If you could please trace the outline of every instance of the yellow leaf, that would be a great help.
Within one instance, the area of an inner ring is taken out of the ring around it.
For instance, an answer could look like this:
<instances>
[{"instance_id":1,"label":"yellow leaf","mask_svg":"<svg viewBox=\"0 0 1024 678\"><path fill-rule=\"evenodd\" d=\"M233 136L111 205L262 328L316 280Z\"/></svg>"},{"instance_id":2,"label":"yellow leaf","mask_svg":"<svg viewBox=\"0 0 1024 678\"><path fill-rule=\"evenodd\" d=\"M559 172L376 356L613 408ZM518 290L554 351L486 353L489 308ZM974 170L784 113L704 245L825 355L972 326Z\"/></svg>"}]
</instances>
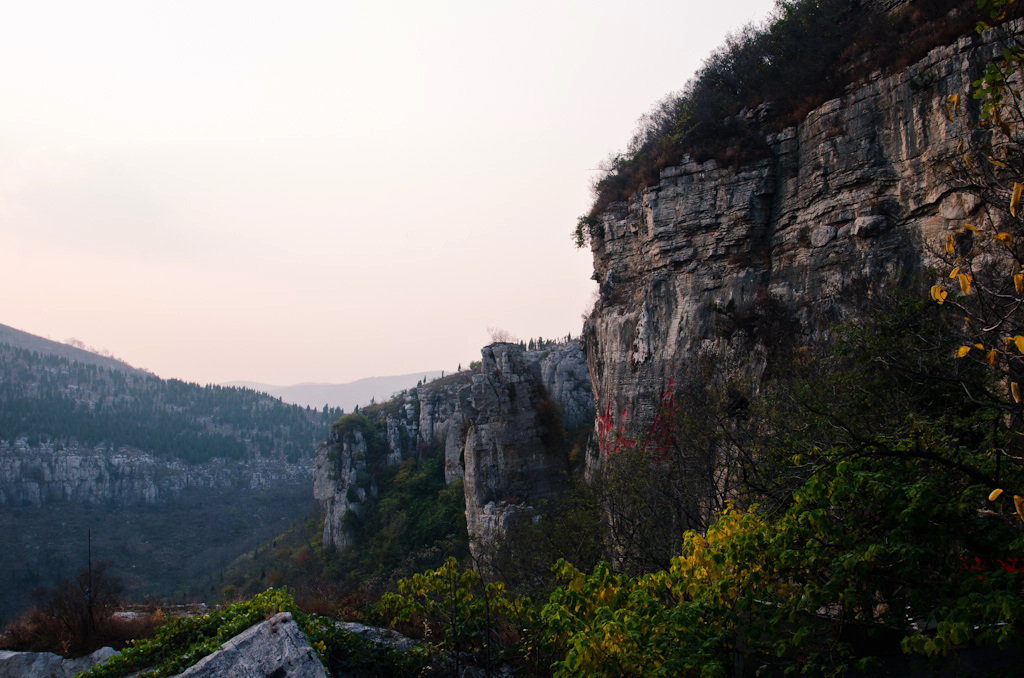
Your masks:
<instances>
[{"instance_id":1,"label":"yellow leaf","mask_svg":"<svg viewBox=\"0 0 1024 678\"><path fill-rule=\"evenodd\" d=\"M994 368L998 366L998 353L995 349L991 349L988 353L986 357L986 361Z\"/></svg>"},{"instance_id":2,"label":"yellow leaf","mask_svg":"<svg viewBox=\"0 0 1024 678\"><path fill-rule=\"evenodd\" d=\"M1018 349L1018 351L1024 354L1024 336L1018 335L1013 338Z\"/></svg>"},{"instance_id":3,"label":"yellow leaf","mask_svg":"<svg viewBox=\"0 0 1024 678\"><path fill-rule=\"evenodd\" d=\"M1007 168L1007 164L997 159L993 156L988 157L989 162L998 167L1003 168Z\"/></svg>"},{"instance_id":4,"label":"yellow leaf","mask_svg":"<svg viewBox=\"0 0 1024 678\"><path fill-rule=\"evenodd\" d=\"M981 343L977 343L976 342L975 347L981 350L984 350L984 345Z\"/></svg>"},{"instance_id":5,"label":"yellow leaf","mask_svg":"<svg viewBox=\"0 0 1024 678\"><path fill-rule=\"evenodd\" d=\"M1023 498L1015 494L1014 501L1015 506L1018 516L1024 521L1024 498Z\"/></svg>"},{"instance_id":6,"label":"yellow leaf","mask_svg":"<svg viewBox=\"0 0 1024 678\"><path fill-rule=\"evenodd\" d=\"M966 295L969 294L972 280L971 276L967 274L961 273L958 276L962 292Z\"/></svg>"},{"instance_id":7,"label":"yellow leaf","mask_svg":"<svg viewBox=\"0 0 1024 678\"><path fill-rule=\"evenodd\" d=\"M958 358L962 358L968 354L972 347L966 345L960 347L958 351Z\"/></svg>"},{"instance_id":8,"label":"yellow leaf","mask_svg":"<svg viewBox=\"0 0 1024 678\"><path fill-rule=\"evenodd\" d=\"M1021 403L1021 388L1018 382L1011 382L1011 392L1013 396L1016 403Z\"/></svg>"},{"instance_id":9,"label":"yellow leaf","mask_svg":"<svg viewBox=\"0 0 1024 678\"><path fill-rule=\"evenodd\" d=\"M1010 233L1002 232L994 236L995 239L1007 245L1008 247L1012 247L1014 243L1014 238Z\"/></svg>"},{"instance_id":10,"label":"yellow leaf","mask_svg":"<svg viewBox=\"0 0 1024 678\"><path fill-rule=\"evenodd\" d=\"M936 285L931 288L931 297L941 305L945 300L948 295L948 291L944 288L938 285Z\"/></svg>"},{"instance_id":11,"label":"yellow leaf","mask_svg":"<svg viewBox=\"0 0 1024 678\"><path fill-rule=\"evenodd\" d=\"M952 272L950 273L949 278L951 279L956 278L957 274L961 271L959 266L955 268L954 268Z\"/></svg>"},{"instance_id":12,"label":"yellow leaf","mask_svg":"<svg viewBox=\"0 0 1024 678\"><path fill-rule=\"evenodd\" d=\"M990 493L989 498L988 496L989 501L994 501L1003 493L1003 489L995 489Z\"/></svg>"},{"instance_id":13,"label":"yellow leaf","mask_svg":"<svg viewBox=\"0 0 1024 678\"><path fill-rule=\"evenodd\" d=\"M967 229L973 232L977 232L978 228L974 225L965 223L964 225L963 223L963 228Z\"/></svg>"},{"instance_id":14,"label":"yellow leaf","mask_svg":"<svg viewBox=\"0 0 1024 678\"><path fill-rule=\"evenodd\" d=\"M1018 293L1024 293L1024 274L1019 273L1014 275L1014 281L1016 289Z\"/></svg>"},{"instance_id":15,"label":"yellow leaf","mask_svg":"<svg viewBox=\"0 0 1024 678\"><path fill-rule=\"evenodd\" d=\"M1017 216L1017 207L1024 191L1024 184L1015 181L1010 204L1010 211L1013 216Z\"/></svg>"},{"instance_id":16,"label":"yellow leaf","mask_svg":"<svg viewBox=\"0 0 1024 678\"><path fill-rule=\"evenodd\" d=\"M952 234L948 234L946 242L946 249L947 253L953 253L955 246L955 242L954 238Z\"/></svg>"},{"instance_id":17,"label":"yellow leaf","mask_svg":"<svg viewBox=\"0 0 1024 678\"><path fill-rule=\"evenodd\" d=\"M953 104L953 108L954 112L958 110L960 104L961 96L958 92L957 94L950 95L947 99L948 102Z\"/></svg>"}]
</instances>

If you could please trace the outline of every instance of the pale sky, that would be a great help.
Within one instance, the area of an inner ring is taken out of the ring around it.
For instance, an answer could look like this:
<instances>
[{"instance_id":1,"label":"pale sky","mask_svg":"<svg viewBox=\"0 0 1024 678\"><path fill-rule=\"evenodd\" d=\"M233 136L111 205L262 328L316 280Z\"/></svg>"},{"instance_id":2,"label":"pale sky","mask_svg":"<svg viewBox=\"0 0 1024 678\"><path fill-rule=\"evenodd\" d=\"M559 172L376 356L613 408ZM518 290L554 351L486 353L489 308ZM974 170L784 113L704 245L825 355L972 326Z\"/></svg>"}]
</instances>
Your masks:
<instances>
[{"instance_id":1,"label":"pale sky","mask_svg":"<svg viewBox=\"0 0 1024 678\"><path fill-rule=\"evenodd\" d=\"M102 1L0 0L0 323L57 340L76 338L159 375L204 383L246 379L268 383L333 382L467 365L489 341L488 327L500 327L521 338L577 335L593 295L591 254L575 249L570 236L578 216L589 210L595 167L628 143L638 119L667 93L680 89L727 33L769 14L773 0L634 2L346 2Z\"/></svg>"}]
</instances>

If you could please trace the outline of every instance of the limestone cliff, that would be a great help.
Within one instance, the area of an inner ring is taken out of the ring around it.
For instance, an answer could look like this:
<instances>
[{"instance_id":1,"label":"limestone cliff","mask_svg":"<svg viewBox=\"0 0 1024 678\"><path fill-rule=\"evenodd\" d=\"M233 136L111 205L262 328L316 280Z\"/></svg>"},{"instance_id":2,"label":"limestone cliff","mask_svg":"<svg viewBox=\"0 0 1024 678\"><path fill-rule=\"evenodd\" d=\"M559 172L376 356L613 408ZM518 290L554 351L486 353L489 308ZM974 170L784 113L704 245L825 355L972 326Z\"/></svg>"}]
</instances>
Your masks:
<instances>
[{"instance_id":1,"label":"limestone cliff","mask_svg":"<svg viewBox=\"0 0 1024 678\"><path fill-rule=\"evenodd\" d=\"M367 497L379 493L373 471L382 466L392 466L411 456L439 453L444 447L452 421L459 418L456 411L457 391L469 383L471 373L467 371L451 375L400 393L389 402L364 408L361 413L350 415L331 428L330 436L317 448L314 476L314 496L325 515L324 542L342 551L351 545L352 533L346 522L346 514L362 515ZM446 462L446 482L450 483L461 476L461 465L455 473ZM458 465L460 457L457 453L453 464Z\"/></svg>"},{"instance_id":2,"label":"limestone cliff","mask_svg":"<svg viewBox=\"0 0 1024 678\"><path fill-rule=\"evenodd\" d=\"M485 555L488 543L497 535L504 532L512 520L527 513L538 501L556 496L566 485L569 470L564 456L559 454L558 423L544 417L544 408L549 401L535 373L529 369L522 352L512 344L495 344L484 348L482 373L474 377L472 386L460 393L462 410L468 422L464 444L466 513L471 552L478 558Z\"/></svg>"},{"instance_id":3,"label":"limestone cliff","mask_svg":"<svg viewBox=\"0 0 1024 678\"><path fill-rule=\"evenodd\" d=\"M202 464L189 464L183 461L162 459L128 446L112 447L104 444L88 447L74 441L67 443L40 442L33 446L24 437L11 442L0 440L0 506L41 506L48 503L71 502L93 504L149 504L179 498L183 492L194 489L255 491L263 488L307 485L312 473L312 460L303 459L293 465L278 459L258 459L243 461L213 459Z\"/></svg>"},{"instance_id":4,"label":"limestone cliff","mask_svg":"<svg viewBox=\"0 0 1024 678\"><path fill-rule=\"evenodd\" d=\"M813 344L827 338L830 325L855 313L870 291L897 279L924 273L932 260L930 249L941 245L942 231L972 214L975 202L950 190L944 175L944 159L959 141L943 111L948 94L966 94L1000 46L969 36L955 44L932 50L923 60L894 75L874 78L812 111L800 125L770 137L771 158L731 170L693 162L663 170L658 184L602 213L593 234L594 278L600 285L600 298L584 327L584 341L599 408L619 419L625 410L627 433L643 432L671 380L700 379L708 374L758 377L763 371L775 346Z\"/></svg>"},{"instance_id":5,"label":"limestone cliff","mask_svg":"<svg viewBox=\"0 0 1024 678\"><path fill-rule=\"evenodd\" d=\"M473 551L538 501L556 495L565 481L564 430L587 425L594 417L593 396L581 343L573 341L529 352L513 344L496 344L482 349L482 368L438 379L397 395L391 402L362 410L367 420L336 427L317 451L314 493L326 515L323 540L340 550L350 546L351 534L344 517L350 511L359 516L366 498L378 491L371 472L376 464L393 465L414 455L444 454L446 483L464 479L467 520Z\"/></svg>"}]
</instances>

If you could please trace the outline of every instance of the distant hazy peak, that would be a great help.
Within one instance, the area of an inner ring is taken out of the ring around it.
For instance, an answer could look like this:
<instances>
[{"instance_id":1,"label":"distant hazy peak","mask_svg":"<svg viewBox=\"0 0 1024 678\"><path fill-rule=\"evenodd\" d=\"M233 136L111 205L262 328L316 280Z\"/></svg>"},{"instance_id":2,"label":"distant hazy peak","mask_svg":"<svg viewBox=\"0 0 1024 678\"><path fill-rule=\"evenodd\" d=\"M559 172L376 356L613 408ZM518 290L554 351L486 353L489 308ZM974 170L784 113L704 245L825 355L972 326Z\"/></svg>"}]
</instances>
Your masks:
<instances>
[{"instance_id":1,"label":"distant hazy peak","mask_svg":"<svg viewBox=\"0 0 1024 678\"><path fill-rule=\"evenodd\" d=\"M151 373L132 366L118 359L102 355L66 344L41 337L4 325L0 323L0 344L8 344L15 347L37 352L44 355L53 355L73 361L133 374L146 375Z\"/></svg>"},{"instance_id":2,"label":"distant hazy peak","mask_svg":"<svg viewBox=\"0 0 1024 678\"><path fill-rule=\"evenodd\" d=\"M287 386L278 386L249 381L237 381L227 382L221 385L250 388L281 399L285 402L320 409L326 404L331 408L340 407L350 412L356 405L364 406L370 403L371 399L380 402L387 400L395 393L416 386L419 381L424 380L430 381L442 375L442 371L435 370L390 376L370 377L339 384L305 382Z\"/></svg>"}]
</instances>

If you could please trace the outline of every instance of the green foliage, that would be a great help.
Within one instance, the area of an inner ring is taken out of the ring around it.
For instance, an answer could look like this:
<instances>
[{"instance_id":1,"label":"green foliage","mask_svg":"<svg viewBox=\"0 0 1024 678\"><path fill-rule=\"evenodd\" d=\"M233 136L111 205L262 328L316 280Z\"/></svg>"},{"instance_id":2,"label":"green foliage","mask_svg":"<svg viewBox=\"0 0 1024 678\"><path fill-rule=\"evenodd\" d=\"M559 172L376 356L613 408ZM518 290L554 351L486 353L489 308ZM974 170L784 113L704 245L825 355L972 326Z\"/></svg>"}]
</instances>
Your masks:
<instances>
[{"instance_id":1,"label":"green foliage","mask_svg":"<svg viewBox=\"0 0 1024 678\"><path fill-rule=\"evenodd\" d=\"M737 652L746 652L762 664L777 656L792 666L815 672L840 671L864 650L834 639L837 629L862 629L868 634L898 633L905 650L934 654L974 641L1004 647L1019 639L1024 603L1021 575L1004 570L999 560L1019 551L1024 540L1001 518L977 513L986 492L958 481L955 473L917 460L879 462L862 456L814 474L795 495L792 506L774 523L755 511L727 510L704 536L691 531L669 569L635 577L616 573L604 562L586 576L562 561L556 569L564 584L552 594L542 613L549 633L565 657L556 664L556 675L724 675L735 666ZM929 619L939 622L934 636L919 630Z\"/></svg>"},{"instance_id":2,"label":"green foliage","mask_svg":"<svg viewBox=\"0 0 1024 678\"><path fill-rule=\"evenodd\" d=\"M359 434L366 443L368 456L371 461L378 462L386 451L386 443L383 418L366 416L367 407L362 411L343 416L333 423L331 427L333 433L339 440ZM367 479L363 484L369 484Z\"/></svg>"},{"instance_id":3,"label":"green foliage","mask_svg":"<svg viewBox=\"0 0 1024 678\"><path fill-rule=\"evenodd\" d=\"M416 574L399 582L398 593L387 593L381 599L378 610L394 623L419 619L431 625L430 643L434 652L448 654L456 664L455 675L459 675L458 664L464 661L489 668L511 661L531 662L537 652L535 611L528 598L510 596L502 582L484 583L477 571L460 568L455 558L450 558L436 570Z\"/></svg>"},{"instance_id":4,"label":"green foliage","mask_svg":"<svg viewBox=\"0 0 1024 678\"><path fill-rule=\"evenodd\" d=\"M80 674L78 678L115 678L140 670L139 678L159 678L180 673L207 655L217 651L224 643L248 628L280 612L290 612L324 665L334 664L354 669L374 669L377 675L417 675L424 665L424 657L420 652L399 653L392 649L379 646L338 629L333 619L301 612L286 590L269 589L253 598L201 616L172 618L158 628L152 637L137 641L106 662Z\"/></svg>"},{"instance_id":5,"label":"green foliage","mask_svg":"<svg viewBox=\"0 0 1024 678\"><path fill-rule=\"evenodd\" d=\"M219 586L222 594L221 600L226 603L232 602L236 596L251 596L272 584L269 580L270 573L276 572L280 573L281 582L303 606L312 598L325 598L335 593L322 579L324 566L330 555L322 545L323 519L318 515L294 522L283 531L257 545L251 550L234 559L217 577L208 577L203 588L214 590Z\"/></svg>"},{"instance_id":6,"label":"green foliage","mask_svg":"<svg viewBox=\"0 0 1024 678\"><path fill-rule=\"evenodd\" d=\"M729 512L709 531L706 539L693 532L688 533L682 556L673 559L671 569L652 573L636 578L613 572L608 563L599 563L588 576L561 560L554 569L564 584L553 592L542 613L550 641L562 650L565 658L555 663L555 676L634 676L645 675L724 676L739 633L742 613L751 609L757 585L765 578L760 560L765 545L763 521L752 513Z\"/></svg>"},{"instance_id":7,"label":"green foliage","mask_svg":"<svg viewBox=\"0 0 1024 678\"><path fill-rule=\"evenodd\" d=\"M279 612L299 613L292 599L284 591L270 589L248 601L236 603L223 609L200 616L173 618L158 628L152 637L138 641L110 660L81 674L79 678L114 678L142 669L141 678L159 678L180 673L203 657L219 649L223 643L255 624Z\"/></svg>"},{"instance_id":8,"label":"green foliage","mask_svg":"<svg viewBox=\"0 0 1024 678\"><path fill-rule=\"evenodd\" d=\"M403 460L398 466L377 465L371 470L377 487L376 494L370 493L362 504L359 515L346 516L346 527L352 530L353 545L343 553L330 556L328 574L342 577L351 585L361 584L370 578L386 579L442 563L449 554L465 552L467 541L464 492L461 479L446 486L444 478L444 456L436 449L433 455L419 461L414 458Z\"/></svg>"},{"instance_id":9,"label":"green foliage","mask_svg":"<svg viewBox=\"0 0 1024 678\"><path fill-rule=\"evenodd\" d=\"M573 232L573 236L574 242L577 248L582 248L589 245L591 237L598 226L600 222L593 214L579 216L577 224Z\"/></svg>"},{"instance_id":10,"label":"green foliage","mask_svg":"<svg viewBox=\"0 0 1024 678\"><path fill-rule=\"evenodd\" d=\"M996 486L1019 487L1024 469L1006 460L1021 457L1024 450L1014 422L984 403L994 384L988 367L956 360L948 313L912 296L881 296L870 319L837 328L838 343L830 353L813 358L802 352L774 366L771 380L754 393L736 383L721 384L722 392L681 392L672 436L662 436L655 426L645 441L619 441L607 451L606 472L595 487L607 516L614 565L600 564L587 576L563 562L555 569L563 584L552 593L543 614L561 675L720 675L739 670L736 662L777 663L814 673L837 673L866 654L907 651L936 654L973 642L1003 647L1019 638L1024 601L1018 556L1024 540L1009 497L991 504L985 499ZM763 501L764 510L729 508L728 496L749 507ZM719 518L702 512L719 502L726 507ZM677 557L661 554L668 543Z\"/></svg>"}]
</instances>

